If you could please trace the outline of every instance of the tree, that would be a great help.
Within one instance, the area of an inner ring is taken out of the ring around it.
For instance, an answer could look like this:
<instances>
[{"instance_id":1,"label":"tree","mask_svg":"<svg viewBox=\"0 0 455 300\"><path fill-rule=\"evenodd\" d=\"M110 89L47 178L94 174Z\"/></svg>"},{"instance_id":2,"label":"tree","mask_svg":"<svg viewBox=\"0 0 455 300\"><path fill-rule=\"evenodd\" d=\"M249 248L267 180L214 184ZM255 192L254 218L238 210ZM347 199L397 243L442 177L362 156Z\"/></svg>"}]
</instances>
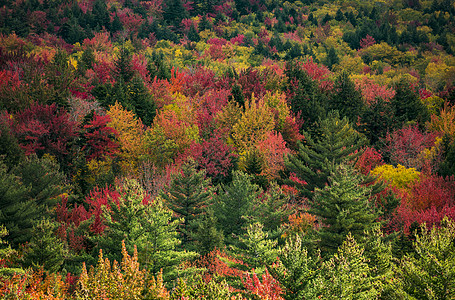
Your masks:
<instances>
[{"instance_id":1,"label":"tree","mask_svg":"<svg viewBox=\"0 0 455 300\"><path fill-rule=\"evenodd\" d=\"M118 155L121 161L120 162L123 174L136 174L141 156L145 155L145 146L143 137L144 131L143 125L141 121L137 119L134 113L123 108L122 105L117 102L111 107L107 113L110 117L110 121L107 125L112 128L117 132L116 139L120 147Z\"/></svg>"},{"instance_id":2,"label":"tree","mask_svg":"<svg viewBox=\"0 0 455 300\"><path fill-rule=\"evenodd\" d=\"M181 234L183 247L190 248L193 241L191 237L198 229L197 219L206 213L206 208L212 196L212 189L210 179L206 179L205 170L197 171L196 162L191 159L182 165L181 169L181 173L176 174L172 180L169 186L161 195L165 202L165 205L171 209L175 213L178 218L184 218L183 223L178 227Z\"/></svg>"},{"instance_id":3,"label":"tree","mask_svg":"<svg viewBox=\"0 0 455 300\"><path fill-rule=\"evenodd\" d=\"M130 250L137 249L139 260L150 275L157 276L160 272L166 282L176 278L178 271L178 266L184 261L195 257L196 253L176 250L180 243L177 229L183 219L172 219L173 212L164 206L162 199L158 198L151 201L137 182L131 180L118 187L119 196L117 200L109 199L109 206L104 206L103 212L105 231L92 239L99 249L103 249L106 256L112 260L120 261L122 254L120 244L123 240L123 246Z\"/></svg>"},{"instance_id":4,"label":"tree","mask_svg":"<svg viewBox=\"0 0 455 300\"><path fill-rule=\"evenodd\" d=\"M31 231L32 237L25 247L24 259L23 257L25 266L32 266L35 268L44 268L44 270L54 273L59 271L64 261L67 252L62 241L55 233L57 228L57 224L48 219L43 219L38 221Z\"/></svg>"},{"instance_id":5,"label":"tree","mask_svg":"<svg viewBox=\"0 0 455 300\"><path fill-rule=\"evenodd\" d=\"M68 187L64 185L65 176L59 172L59 168L55 161L48 157L44 157L39 159L35 156L31 156L14 168L8 172L6 167L3 162L0 162L0 224L3 224L9 232L8 241L15 247L20 244L29 241L31 237L31 231L37 218L48 216L57 200L57 195L66 192Z\"/></svg>"},{"instance_id":6,"label":"tree","mask_svg":"<svg viewBox=\"0 0 455 300\"><path fill-rule=\"evenodd\" d=\"M356 89L355 85L349 77L349 74L346 72L342 72L336 79L334 85L334 93L330 102L330 108L334 110L338 110L341 117L347 117L352 123L356 122L359 116L361 116L364 106L364 102L361 93Z\"/></svg>"},{"instance_id":7,"label":"tree","mask_svg":"<svg viewBox=\"0 0 455 300\"><path fill-rule=\"evenodd\" d=\"M279 259L276 264L267 267L270 274L279 282L283 292L282 296L285 300L306 299L315 299L313 298L307 298L308 289L317 274L316 270L320 260L319 256L313 257L309 256L307 251L303 246L302 238L297 234L286 241L285 245L279 249L278 255Z\"/></svg>"},{"instance_id":8,"label":"tree","mask_svg":"<svg viewBox=\"0 0 455 300\"><path fill-rule=\"evenodd\" d=\"M232 181L229 185L221 184L213 200L213 208L220 227L223 231L225 236L226 244L235 244L237 240L235 239L243 233L243 227L247 224L247 220L242 216L248 216L252 214L253 204L261 191L259 187L251 182L252 176L244 173L241 171L234 171L232 175Z\"/></svg>"},{"instance_id":9,"label":"tree","mask_svg":"<svg viewBox=\"0 0 455 300\"><path fill-rule=\"evenodd\" d=\"M334 171L330 174L328 185L321 189L316 189L315 192L314 202L310 204L311 206L310 212L318 217L323 225L317 232L320 247L324 254L333 254L341 245L349 232L355 238L363 237L366 231L371 229L378 216L369 201L372 189L372 187L362 185L363 181L363 176L359 174L350 166L341 164L335 167Z\"/></svg>"},{"instance_id":10,"label":"tree","mask_svg":"<svg viewBox=\"0 0 455 300\"><path fill-rule=\"evenodd\" d=\"M245 234L239 237L240 247L232 247L232 249L241 260L248 266L248 270L254 270L254 272L260 274L264 272L266 267L271 265L276 261L277 253L276 246L278 241L269 239L268 233L263 231L263 225L257 222L247 225Z\"/></svg>"},{"instance_id":11,"label":"tree","mask_svg":"<svg viewBox=\"0 0 455 300\"><path fill-rule=\"evenodd\" d=\"M318 134L313 138L311 134L304 132L305 139L304 142L299 142L299 150L297 154L291 154L286 158L285 163L287 171L295 174L295 176L305 183L297 186L300 192L305 196L311 198L316 187L323 188L331 171L333 171L334 167L342 163L353 163L356 158L362 153L361 149L365 142L365 138L351 127L347 118L340 119L338 112L331 112L326 119L322 120L317 130Z\"/></svg>"},{"instance_id":12,"label":"tree","mask_svg":"<svg viewBox=\"0 0 455 300\"><path fill-rule=\"evenodd\" d=\"M440 228L433 227L429 230L423 223L419 234L416 234L414 243L415 255L406 255L402 258L398 274L403 283L403 288L408 295L417 299L453 299L455 296L455 282L453 279L455 276L455 244L453 243L455 236L455 222L445 218Z\"/></svg>"},{"instance_id":13,"label":"tree","mask_svg":"<svg viewBox=\"0 0 455 300\"><path fill-rule=\"evenodd\" d=\"M352 235L349 234L334 256L324 263L319 275L312 283L314 291L314 299L318 298L323 299L379 299L380 293L377 287L377 283L371 276L371 270L364 255L364 251L355 240Z\"/></svg>"},{"instance_id":14,"label":"tree","mask_svg":"<svg viewBox=\"0 0 455 300\"><path fill-rule=\"evenodd\" d=\"M428 111L426 107L420 100L417 92L414 91L408 82L402 80L398 82L395 88L396 93L391 101L391 105L394 109L394 116L398 122L397 126L406 122L412 121L416 121L420 124L425 124L426 121L428 121L429 117Z\"/></svg>"}]
</instances>

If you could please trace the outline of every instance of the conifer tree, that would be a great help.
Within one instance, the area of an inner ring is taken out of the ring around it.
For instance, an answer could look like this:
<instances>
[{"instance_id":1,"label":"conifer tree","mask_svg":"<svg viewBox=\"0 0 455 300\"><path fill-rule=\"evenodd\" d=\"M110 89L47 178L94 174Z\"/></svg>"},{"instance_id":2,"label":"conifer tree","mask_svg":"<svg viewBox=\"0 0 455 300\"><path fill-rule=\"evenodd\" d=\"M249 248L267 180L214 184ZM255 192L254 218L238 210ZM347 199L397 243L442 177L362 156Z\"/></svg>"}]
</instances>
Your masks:
<instances>
[{"instance_id":1,"label":"conifer tree","mask_svg":"<svg viewBox=\"0 0 455 300\"><path fill-rule=\"evenodd\" d=\"M412 298L421 299L455 299L455 246L454 242L455 238L455 222L446 217L441 223L441 227L429 229L422 225L420 234L416 234L415 244L414 242L415 255L406 255L402 258L399 273L399 277L403 284L404 291Z\"/></svg>"},{"instance_id":2,"label":"conifer tree","mask_svg":"<svg viewBox=\"0 0 455 300\"><path fill-rule=\"evenodd\" d=\"M307 297L311 283L317 275L316 270L320 260L319 256L313 257L309 256L307 251L303 246L302 238L297 234L286 241L285 245L279 249L279 261L275 264L271 266L268 266L268 271L280 284L283 290L282 297L286 300L314 299L316 298Z\"/></svg>"},{"instance_id":3,"label":"conifer tree","mask_svg":"<svg viewBox=\"0 0 455 300\"><path fill-rule=\"evenodd\" d=\"M300 180L307 183L304 185L299 185L298 188L304 196L311 198L316 187L323 188L327 181L329 175L336 165L343 163L351 163L362 153L361 149L366 141L364 137L352 128L347 118L340 119L338 112L331 112L326 119L322 120L317 130L319 134L314 137L308 133L304 132L304 142L299 142L299 151L297 154L288 156L285 162L286 170L295 174Z\"/></svg>"},{"instance_id":4,"label":"conifer tree","mask_svg":"<svg viewBox=\"0 0 455 300\"><path fill-rule=\"evenodd\" d=\"M65 176L59 172L59 165L51 158L46 156L40 159L32 155L8 172L6 167L3 162L0 162L0 224L4 224L9 232L8 240L14 248L19 244L27 242L31 237L31 230L35 223L39 218L49 216L53 205L57 202L57 196L69 190L65 183Z\"/></svg>"},{"instance_id":5,"label":"conifer tree","mask_svg":"<svg viewBox=\"0 0 455 300\"><path fill-rule=\"evenodd\" d=\"M59 271L64 261L67 252L63 243L59 237L55 233L58 226L56 223L48 219L42 219L36 223L31 232L32 233L32 237L25 247L24 262L25 266L31 266L35 268L44 268L44 270L54 273Z\"/></svg>"},{"instance_id":6,"label":"conifer tree","mask_svg":"<svg viewBox=\"0 0 455 300\"><path fill-rule=\"evenodd\" d=\"M236 237L240 236L243 232L243 229L247 223L245 216L250 216L252 213L253 204L255 200L259 195L261 191L259 187L251 182L252 177L251 176L240 171L233 171L233 181L228 185L221 185L214 199L214 209L215 215L218 219L220 228L223 230L227 244L233 244L237 241Z\"/></svg>"},{"instance_id":7,"label":"conifer tree","mask_svg":"<svg viewBox=\"0 0 455 300\"><path fill-rule=\"evenodd\" d=\"M194 242L192 246L193 250L203 256L207 254L216 248L221 249L224 245L224 236L221 230L217 229L217 220L212 209L207 209L206 213L197 220L193 221L196 228L197 228L195 232L191 234L191 238Z\"/></svg>"},{"instance_id":8,"label":"conifer tree","mask_svg":"<svg viewBox=\"0 0 455 300\"><path fill-rule=\"evenodd\" d=\"M136 246L141 263L147 268L149 274L156 276L162 270L164 279L168 281L173 279L177 276L179 264L196 256L195 252L177 251L177 247L181 244L177 229L183 219L173 219L173 212L164 206L160 198L150 200L137 182L133 180L127 180L119 189L121 196L117 205L111 198L110 209L104 211L106 229L102 235L91 238L96 245L95 250L102 249L105 256L112 260L120 261L122 257L122 240L126 248L133 251Z\"/></svg>"},{"instance_id":9,"label":"conifer tree","mask_svg":"<svg viewBox=\"0 0 455 300\"><path fill-rule=\"evenodd\" d=\"M371 270L364 255L364 249L360 247L353 237L349 234L334 256L331 259L324 263L319 275L312 283L315 294L312 299L368 299L379 299L380 293L376 286L376 282L371 276Z\"/></svg>"},{"instance_id":10,"label":"conifer tree","mask_svg":"<svg viewBox=\"0 0 455 300\"><path fill-rule=\"evenodd\" d=\"M336 167L330 177L328 185L321 189L316 189L315 194L314 201L311 205L310 212L319 217L321 223L323 224L317 233L321 250L326 254L334 253L341 245L350 232L355 239L364 236L365 231L371 230L378 215L373 209L369 201L372 189L372 187L362 185L363 181L363 176L358 174L351 166L342 164Z\"/></svg>"},{"instance_id":11,"label":"conifer tree","mask_svg":"<svg viewBox=\"0 0 455 300\"><path fill-rule=\"evenodd\" d=\"M239 247L232 247L232 249L248 267L248 271L254 269L257 274L260 274L265 271L265 267L271 265L276 261L277 253L276 245L278 241L269 239L268 233L263 231L263 224L256 222L255 223L249 224L246 229L246 233L239 237Z\"/></svg>"},{"instance_id":12,"label":"conifer tree","mask_svg":"<svg viewBox=\"0 0 455 300\"><path fill-rule=\"evenodd\" d=\"M193 242L191 235L197 231L198 227L196 220L202 216L206 212L206 208L212 196L212 190L210 179L205 179L205 170L197 171L197 166L195 161L191 159L182 165L181 172L174 177L170 185L162 195L166 205L180 218L184 219L179 229L182 235L182 243L185 248L191 248L191 243Z\"/></svg>"},{"instance_id":13,"label":"conifer tree","mask_svg":"<svg viewBox=\"0 0 455 300\"><path fill-rule=\"evenodd\" d=\"M352 123L356 122L358 117L362 114L364 103L362 98L362 94L356 88L354 84L350 78L348 72L342 72L336 79L334 84L334 88L335 92L332 97L330 104L330 107L334 110L338 110L341 117L347 117Z\"/></svg>"},{"instance_id":14,"label":"conifer tree","mask_svg":"<svg viewBox=\"0 0 455 300\"><path fill-rule=\"evenodd\" d=\"M396 94L392 99L390 103L394 110L395 117L398 122L397 127L406 122L412 121L417 122L420 124L424 124L429 119L429 115L428 110L424 104L420 100L419 96L417 92L413 90L409 83L404 80L399 81L395 88Z\"/></svg>"}]
</instances>

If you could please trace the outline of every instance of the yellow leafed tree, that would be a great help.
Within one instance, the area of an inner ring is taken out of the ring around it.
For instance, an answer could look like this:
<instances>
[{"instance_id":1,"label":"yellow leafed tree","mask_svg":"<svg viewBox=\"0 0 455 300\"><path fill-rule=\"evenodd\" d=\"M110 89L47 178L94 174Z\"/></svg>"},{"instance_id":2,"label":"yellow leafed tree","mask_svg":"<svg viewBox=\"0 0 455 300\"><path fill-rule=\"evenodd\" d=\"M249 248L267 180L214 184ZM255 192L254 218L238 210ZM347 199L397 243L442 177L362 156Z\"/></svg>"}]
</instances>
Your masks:
<instances>
[{"instance_id":1,"label":"yellow leafed tree","mask_svg":"<svg viewBox=\"0 0 455 300\"><path fill-rule=\"evenodd\" d=\"M107 125L113 128L118 132L117 138L120 146L120 150L118 156L120 160L120 164L123 174L133 174L137 172L138 163L145 153L144 132L142 121L136 117L134 113L125 109L117 102L112 107L111 105L107 113L110 116L111 120Z\"/></svg>"}]
</instances>

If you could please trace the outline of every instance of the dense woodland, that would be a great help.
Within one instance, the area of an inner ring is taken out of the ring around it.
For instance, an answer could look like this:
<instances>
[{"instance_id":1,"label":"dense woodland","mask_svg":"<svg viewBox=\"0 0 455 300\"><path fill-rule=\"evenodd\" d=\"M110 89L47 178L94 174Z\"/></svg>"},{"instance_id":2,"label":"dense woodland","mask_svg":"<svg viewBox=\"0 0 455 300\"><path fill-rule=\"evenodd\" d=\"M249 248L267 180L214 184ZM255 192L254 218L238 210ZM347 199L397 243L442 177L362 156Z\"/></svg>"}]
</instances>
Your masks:
<instances>
[{"instance_id":1,"label":"dense woodland","mask_svg":"<svg viewBox=\"0 0 455 300\"><path fill-rule=\"evenodd\" d=\"M3 0L0 9L0 299L455 299L455 3L450 0L303 0L299 1L259 0L14 0Z\"/></svg>"}]
</instances>

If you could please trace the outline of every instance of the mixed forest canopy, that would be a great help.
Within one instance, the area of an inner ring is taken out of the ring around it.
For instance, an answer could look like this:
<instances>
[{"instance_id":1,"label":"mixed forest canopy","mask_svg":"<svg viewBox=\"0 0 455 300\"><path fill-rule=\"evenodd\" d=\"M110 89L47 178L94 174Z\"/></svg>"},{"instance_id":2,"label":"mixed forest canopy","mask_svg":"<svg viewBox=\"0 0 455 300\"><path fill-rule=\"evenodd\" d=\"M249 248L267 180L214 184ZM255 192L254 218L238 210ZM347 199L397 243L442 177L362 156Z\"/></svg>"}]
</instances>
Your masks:
<instances>
[{"instance_id":1,"label":"mixed forest canopy","mask_svg":"<svg viewBox=\"0 0 455 300\"><path fill-rule=\"evenodd\" d=\"M0 298L5 299L450 299L455 299L455 5L451 0L304 0L300 1L256 0L14 0L3 0L0 5Z\"/></svg>"}]
</instances>

